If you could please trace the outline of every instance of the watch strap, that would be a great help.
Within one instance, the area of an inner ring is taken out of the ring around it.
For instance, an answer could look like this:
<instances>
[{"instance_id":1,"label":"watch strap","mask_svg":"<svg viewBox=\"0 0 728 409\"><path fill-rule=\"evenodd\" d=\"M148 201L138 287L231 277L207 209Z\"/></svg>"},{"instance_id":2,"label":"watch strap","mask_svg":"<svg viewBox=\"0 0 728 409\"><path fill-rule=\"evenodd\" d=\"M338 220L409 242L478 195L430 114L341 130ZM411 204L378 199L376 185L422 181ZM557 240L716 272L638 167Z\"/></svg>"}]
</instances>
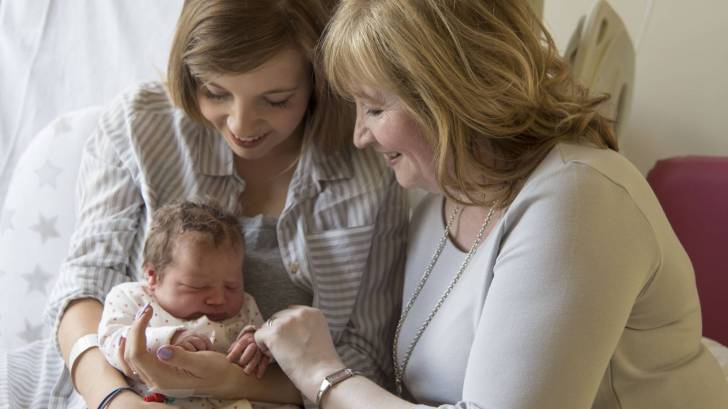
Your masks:
<instances>
[{"instance_id":1,"label":"watch strap","mask_svg":"<svg viewBox=\"0 0 728 409\"><path fill-rule=\"evenodd\" d=\"M324 396L337 384L356 375L362 375L362 373L354 370L350 368L344 368L333 373L325 377L322 381L318 390L316 398L316 405L319 406Z\"/></svg>"}]
</instances>

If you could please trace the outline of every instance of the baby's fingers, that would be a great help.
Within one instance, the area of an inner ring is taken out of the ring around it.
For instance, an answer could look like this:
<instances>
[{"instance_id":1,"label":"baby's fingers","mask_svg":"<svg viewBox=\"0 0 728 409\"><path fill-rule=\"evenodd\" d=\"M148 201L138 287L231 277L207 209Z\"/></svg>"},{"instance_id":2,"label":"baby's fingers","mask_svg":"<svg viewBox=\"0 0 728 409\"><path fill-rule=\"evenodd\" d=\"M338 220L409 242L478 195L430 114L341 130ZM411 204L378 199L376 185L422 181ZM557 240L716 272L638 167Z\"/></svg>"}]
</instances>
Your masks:
<instances>
[{"instance_id":1,"label":"baby's fingers","mask_svg":"<svg viewBox=\"0 0 728 409\"><path fill-rule=\"evenodd\" d=\"M236 363L240 360L246 345L240 342L234 342L231 346L227 355L227 360L232 363Z\"/></svg>"},{"instance_id":2,"label":"baby's fingers","mask_svg":"<svg viewBox=\"0 0 728 409\"><path fill-rule=\"evenodd\" d=\"M238 363L241 367L245 367L254 357L258 349L255 343L250 344L246 345L244 350L238 361Z\"/></svg>"},{"instance_id":3,"label":"baby's fingers","mask_svg":"<svg viewBox=\"0 0 728 409\"><path fill-rule=\"evenodd\" d=\"M263 356L261 351L261 353L262 357L258 366L256 373L256 378L261 379L270 363L270 358L264 355Z\"/></svg>"},{"instance_id":4,"label":"baby's fingers","mask_svg":"<svg viewBox=\"0 0 728 409\"><path fill-rule=\"evenodd\" d=\"M211 348L211 342L206 337L200 336L195 336L188 338L189 343L194 346L195 350L195 351L199 351L210 350Z\"/></svg>"},{"instance_id":5,"label":"baby's fingers","mask_svg":"<svg viewBox=\"0 0 728 409\"><path fill-rule=\"evenodd\" d=\"M258 365L262 357L262 353L254 344L250 344L247 348L240 360L239 364L247 375L251 375L255 373ZM247 361L243 361L244 358Z\"/></svg>"}]
</instances>

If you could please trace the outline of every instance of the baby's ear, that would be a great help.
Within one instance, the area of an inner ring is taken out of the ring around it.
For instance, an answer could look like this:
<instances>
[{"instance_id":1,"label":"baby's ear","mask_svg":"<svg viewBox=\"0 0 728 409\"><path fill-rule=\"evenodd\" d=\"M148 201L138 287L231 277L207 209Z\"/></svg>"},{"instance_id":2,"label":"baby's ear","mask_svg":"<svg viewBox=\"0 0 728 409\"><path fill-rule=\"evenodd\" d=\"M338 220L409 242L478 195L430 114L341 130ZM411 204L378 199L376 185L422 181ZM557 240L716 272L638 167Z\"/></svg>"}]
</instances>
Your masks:
<instances>
[{"instance_id":1,"label":"baby's ear","mask_svg":"<svg viewBox=\"0 0 728 409\"><path fill-rule=\"evenodd\" d=\"M143 268L146 279L150 290L154 290L159 284L160 280L156 269L153 265L149 264L145 264Z\"/></svg>"}]
</instances>

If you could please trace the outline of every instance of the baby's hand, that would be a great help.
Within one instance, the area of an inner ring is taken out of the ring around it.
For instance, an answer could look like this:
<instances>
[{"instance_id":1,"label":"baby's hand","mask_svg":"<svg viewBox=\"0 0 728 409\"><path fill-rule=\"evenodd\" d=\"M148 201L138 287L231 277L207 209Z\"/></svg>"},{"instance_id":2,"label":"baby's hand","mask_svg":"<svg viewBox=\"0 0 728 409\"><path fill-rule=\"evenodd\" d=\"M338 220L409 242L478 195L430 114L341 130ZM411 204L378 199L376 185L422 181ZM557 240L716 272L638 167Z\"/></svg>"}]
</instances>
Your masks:
<instances>
[{"instance_id":1,"label":"baby's hand","mask_svg":"<svg viewBox=\"0 0 728 409\"><path fill-rule=\"evenodd\" d=\"M191 352L200 351L212 350L212 343L206 335L187 330L181 330L176 332L171 341L173 345L181 346L184 349Z\"/></svg>"},{"instance_id":2,"label":"baby's hand","mask_svg":"<svg viewBox=\"0 0 728 409\"><path fill-rule=\"evenodd\" d=\"M255 327L249 325L243 329L236 340L229 348L227 357L228 361L235 363L242 367L245 373L249 375L255 374L258 379L262 377L270 362L270 358L264 355L258 347L254 339Z\"/></svg>"}]
</instances>

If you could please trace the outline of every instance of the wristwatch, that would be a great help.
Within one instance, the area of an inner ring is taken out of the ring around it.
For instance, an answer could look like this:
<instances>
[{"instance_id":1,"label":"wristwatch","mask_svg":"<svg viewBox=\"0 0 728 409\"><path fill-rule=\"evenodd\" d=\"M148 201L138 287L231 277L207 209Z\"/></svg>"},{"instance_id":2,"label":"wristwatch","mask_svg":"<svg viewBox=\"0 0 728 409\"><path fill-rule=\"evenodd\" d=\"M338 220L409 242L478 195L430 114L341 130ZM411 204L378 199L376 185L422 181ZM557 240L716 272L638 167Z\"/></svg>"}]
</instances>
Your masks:
<instances>
[{"instance_id":1,"label":"wristwatch","mask_svg":"<svg viewBox=\"0 0 728 409\"><path fill-rule=\"evenodd\" d=\"M317 394L316 399L316 405L320 406L321 401L325 395L327 393L337 384L356 375L362 375L362 373L358 371L353 370L349 368L344 368L333 373L325 377L322 381Z\"/></svg>"}]
</instances>

